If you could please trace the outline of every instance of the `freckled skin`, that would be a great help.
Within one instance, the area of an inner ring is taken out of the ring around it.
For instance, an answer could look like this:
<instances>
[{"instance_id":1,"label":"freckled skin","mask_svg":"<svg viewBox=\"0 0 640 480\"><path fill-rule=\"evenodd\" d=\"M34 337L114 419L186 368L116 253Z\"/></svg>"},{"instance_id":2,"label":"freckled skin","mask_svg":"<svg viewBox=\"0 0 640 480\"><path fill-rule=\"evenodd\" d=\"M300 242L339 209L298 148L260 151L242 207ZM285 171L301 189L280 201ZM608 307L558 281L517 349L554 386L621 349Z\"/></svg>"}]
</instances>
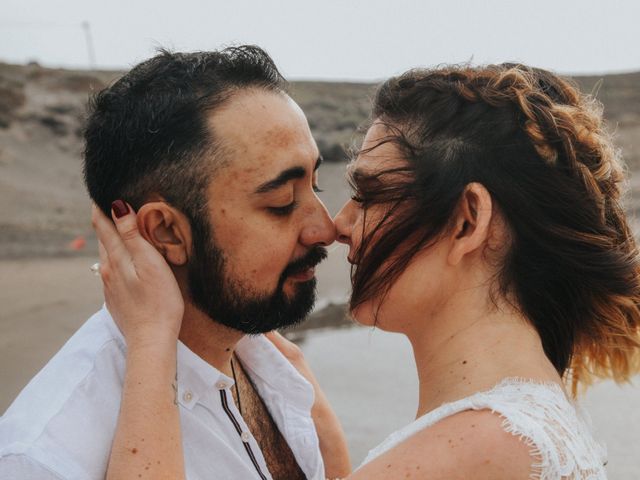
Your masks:
<instances>
[{"instance_id":1,"label":"freckled skin","mask_svg":"<svg viewBox=\"0 0 640 480\"><path fill-rule=\"evenodd\" d=\"M213 177L208 189L210 218L216 244L225 254L225 273L238 282L237 287L253 294L271 294L277 286L280 275L291 262L305 255L313 245L332 243L335 237L335 228L330 216L312 189L317 179L314 170L319 153L305 117L299 107L287 95L261 91L247 91L240 94L226 107L213 114L209 123L219 139L224 139L223 151L226 163ZM302 167L307 173L304 178L294 179L275 191L261 195L255 193L260 185L275 178L283 171L293 167ZM287 205L295 200L297 206L289 216L276 216L267 208ZM295 280L286 280L284 287L285 294L292 295L296 287Z\"/></svg>"}]
</instances>

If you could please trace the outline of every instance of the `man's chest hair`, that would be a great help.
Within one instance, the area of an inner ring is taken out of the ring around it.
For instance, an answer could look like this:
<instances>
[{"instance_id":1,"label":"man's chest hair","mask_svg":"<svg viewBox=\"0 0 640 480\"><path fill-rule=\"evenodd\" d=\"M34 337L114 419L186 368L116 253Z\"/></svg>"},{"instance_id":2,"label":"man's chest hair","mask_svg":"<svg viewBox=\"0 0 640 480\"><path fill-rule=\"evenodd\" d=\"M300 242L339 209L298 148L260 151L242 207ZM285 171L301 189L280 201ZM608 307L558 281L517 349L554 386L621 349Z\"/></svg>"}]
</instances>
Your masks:
<instances>
[{"instance_id":1,"label":"man's chest hair","mask_svg":"<svg viewBox=\"0 0 640 480\"><path fill-rule=\"evenodd\" d=\"M233 390L235 403L240 405L242 416L260 447L271 474L274 480L302 480L306 478L296 461L294 456L289 446L273 420L269 412L240 363L235 356L234 360L236 379L240 400L237 399L235 388Z\"/></svg>"}]
</instances>

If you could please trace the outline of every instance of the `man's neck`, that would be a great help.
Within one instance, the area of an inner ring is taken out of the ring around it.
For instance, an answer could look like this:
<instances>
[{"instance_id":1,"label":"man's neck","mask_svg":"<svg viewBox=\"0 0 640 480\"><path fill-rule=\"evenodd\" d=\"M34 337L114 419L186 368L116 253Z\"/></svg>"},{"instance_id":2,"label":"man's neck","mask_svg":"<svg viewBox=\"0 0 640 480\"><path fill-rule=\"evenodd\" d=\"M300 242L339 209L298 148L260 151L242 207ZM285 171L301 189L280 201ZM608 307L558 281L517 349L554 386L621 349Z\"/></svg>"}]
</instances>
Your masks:
<instances>
[{"instance_id":1,"label":"man's neck","mask_svg":"<svg viewBox=\"0 0 640 480\"><path fill-rule=\"evenodd\" d=\"M184 315L179 336L180 340L190 349L208 363L226 375L232 376L230 361L237 344L244 337L243 333L214 321L192 305L186 302Z\"/></svg>"}]
</instances>

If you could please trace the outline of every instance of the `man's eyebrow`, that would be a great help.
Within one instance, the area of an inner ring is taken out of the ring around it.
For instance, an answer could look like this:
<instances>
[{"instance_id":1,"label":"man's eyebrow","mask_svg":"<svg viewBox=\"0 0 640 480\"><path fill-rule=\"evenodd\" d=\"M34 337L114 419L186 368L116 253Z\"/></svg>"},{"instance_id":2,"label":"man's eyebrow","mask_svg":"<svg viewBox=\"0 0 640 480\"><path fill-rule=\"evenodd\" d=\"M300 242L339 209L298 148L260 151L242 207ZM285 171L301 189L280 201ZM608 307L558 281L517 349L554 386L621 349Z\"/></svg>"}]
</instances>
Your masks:
<instances>
[{"instance_id":1,"label":"man's eyebrow","mask_svg":"<svg viewBox=\"0 0 640 480\"><path fill-rule=\"evenodd\" d=\"M307 172L303 166L295 166L281 172L277 177L262 184L255 190L255 193L262 194L272 191L281 187L291 180L304 178ZM315 172L323 161L322 156L319 156L314 167Z\"/></svg>"}]
</instances>

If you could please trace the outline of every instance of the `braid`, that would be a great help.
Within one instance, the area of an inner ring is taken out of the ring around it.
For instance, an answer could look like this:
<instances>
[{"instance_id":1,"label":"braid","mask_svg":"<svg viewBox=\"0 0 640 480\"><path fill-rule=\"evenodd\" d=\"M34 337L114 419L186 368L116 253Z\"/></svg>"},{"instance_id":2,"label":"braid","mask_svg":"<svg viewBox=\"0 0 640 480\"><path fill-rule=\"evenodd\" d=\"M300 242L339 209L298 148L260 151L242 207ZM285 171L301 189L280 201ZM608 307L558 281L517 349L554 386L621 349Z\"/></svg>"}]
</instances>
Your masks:
<instances>
[{"instance_id":1,"label":"braid","mask_svg":"<svg viewBox=\"0 0 640 480\"><path fill-rule=\"evenodd\" d=\"M613 147L610 136L603 126L601 105L594 99L581 94L567 82L555 77L555 84L544 88L534 70L516 65L487 80L483 88L472 81L480 100L499 107L501 102L514 102L525 119L523 128L540 157L550 165L557 167L561 158L566 164L567 170L578 178L584 187L587 197L592 199L602 223L601 230L607 234L600 240L606 248L616 249L636 260L638 252L620 202L620 183L625 178L618 153ZM634 296L612 295L594 302L594 313L598 318L590 330L577 337L571 363L571 381L574 392L578 381L589 383L590 375L607 376L611 374L617 379L625 378L622 372L638 371L638 355L640 324L639 312L640 292L636 286ZM629 278L630 284L636 285L640 269L635 268L635 278ZM459 94L466 99L465 91ZM564 98L556 93L564 92Z\"/></svg>"}]
</instances>

